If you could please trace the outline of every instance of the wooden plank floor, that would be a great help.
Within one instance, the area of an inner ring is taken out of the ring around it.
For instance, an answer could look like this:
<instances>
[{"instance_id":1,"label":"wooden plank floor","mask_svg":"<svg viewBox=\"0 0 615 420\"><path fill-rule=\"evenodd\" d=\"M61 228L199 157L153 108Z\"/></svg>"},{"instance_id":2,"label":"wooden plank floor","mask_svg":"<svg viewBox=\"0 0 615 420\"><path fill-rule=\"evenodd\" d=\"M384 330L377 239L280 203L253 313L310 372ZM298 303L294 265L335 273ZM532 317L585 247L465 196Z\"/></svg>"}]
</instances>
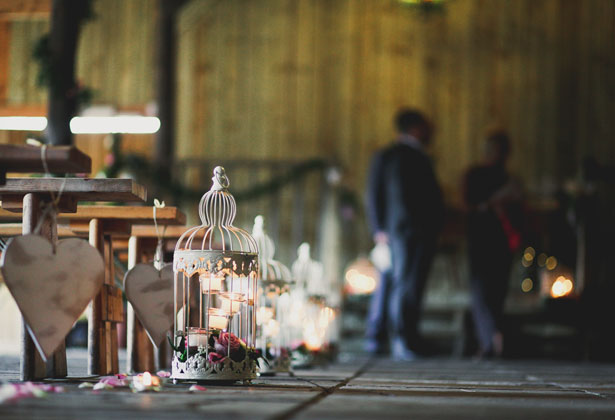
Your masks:
<instances>
[{"instance_id":1,"label":"wooden plank floor","mask_svg":"<svg viewBox=\"0 0 615 420\"><path fill-rule=\"evenodd\" d=\"M189 384L165 385L162 392L134 394L125 388L95 393L88 389L78 389L78 382L66 383L64 393L51 395L43 399L25 399L13 404L0 405L0 419L20 418L91 419L95 418L254 419L556 419L615 419L615 365L583 364L566 362L518 361L475 362L467 360L432 359L410 363L396 363L386 359L370 362L359 356L342 356L341 361L326 368L296 371L294 377L286 375L255 380L251 386L207 386L207 391L196 394L188 393ZM2 357L0 361L0 379L5 381L17 378L17 357ZM85 354L69 350L69 375L83 374L85 370Z\"/></svg>"}]
</instances>

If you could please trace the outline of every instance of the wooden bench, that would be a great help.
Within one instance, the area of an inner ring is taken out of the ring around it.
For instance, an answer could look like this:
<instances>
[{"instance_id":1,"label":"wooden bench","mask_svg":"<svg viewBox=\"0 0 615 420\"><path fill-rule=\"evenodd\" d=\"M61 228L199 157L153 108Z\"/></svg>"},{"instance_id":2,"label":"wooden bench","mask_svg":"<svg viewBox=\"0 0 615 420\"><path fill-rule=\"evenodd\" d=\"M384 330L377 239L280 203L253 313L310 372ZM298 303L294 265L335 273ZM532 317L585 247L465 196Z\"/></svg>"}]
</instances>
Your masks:
<instances>
[{"instance_id":1,"label":"wooden bench","mask_svg":"<svg viewBox=\"0 0 615 420\"><path fill-rule=\"evenodd\" d=\"M3 209L13 212L22 213L22 234L33 233L42 215L41 203L50 201L62 191L58 206L60 213L76 213L78 201L101 202L135 202L144 201L146 196L145 188L129 179L38 178L8 178L4 185L0 185L0 195ZM121 299L121 291L112 284L112 265L108 264L111 250L110 239L105 240L103 221L99 219L91 219L89 229L90 243L106 257L105 284L91 305L89 321L90 331L88 346L90 350L89 374L110 374L117 365L117 346L114 352L109 350L113 347L112 331L117 320L123 318L122 306L117 306ZM23 336L20 376L22 380L42 379L46 377L66 377L66 364L65 347L61 347L46 365L38 354L30 337L26 332ZM42 222L39 234L53 241L57 241L57 225L50 217Z\"/></svg>"},{"instance_id":2,"label":"wooden bench","mask_svg":"<svg viewBox=\"0 0 615 420\"><path fill-rule=\"evenodd\" d=\"M106 225L103 229L109 232L112 239L112 250L124 249L128 251L128 270L138 263L150 261L157 245L158 237L154 226L153 211L152 207L128 207L106 208L102 206L97 207L79 207L76 215L70 215L70 225L72 230L77 233L82 232L87 228L88 217L98 216ZM160 353L155 349L141 324L135 315L132 307L128 302L126 314L127 334L127 363L126 368L128 372L154 371L158 367L162 368L166 367L164 351ZM156 209L156 219L161 235L164 231L164 238L173 238L177 240L182 233L187 229L184 225L186 221L186 215L174 207L165 207ZM60 221L64 216L60 215Z\"/></svg>"}]
</instances>

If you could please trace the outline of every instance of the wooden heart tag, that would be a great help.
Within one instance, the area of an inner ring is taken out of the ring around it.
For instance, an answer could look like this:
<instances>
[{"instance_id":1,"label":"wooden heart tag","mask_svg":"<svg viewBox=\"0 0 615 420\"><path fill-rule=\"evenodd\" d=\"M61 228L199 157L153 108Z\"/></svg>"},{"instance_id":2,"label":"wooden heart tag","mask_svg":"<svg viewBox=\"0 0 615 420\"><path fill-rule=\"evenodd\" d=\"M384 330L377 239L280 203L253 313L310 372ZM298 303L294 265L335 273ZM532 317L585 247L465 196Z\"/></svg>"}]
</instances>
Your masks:
<instances>
[{"instance_id":1,"label":"wooden heart tag","mask_svg":"<svg viewBox=\"0 0 615 420\"><path fill-rule=\"evenodd\" d=\"M173 295L174 277L171 263L166 265L158 271L152 264L138 264L126 273L124 280L124 288L127 299L132 305L137 316L140 320L154 345L159 346L166 336L168 330L172 327L174 314Z\"/></svg>"},{"instance_id":2,"label":"wooden heart tag","mask_svg":"<svg viewBox=\"0 0 615 420\"><path fill-rule=\"evenodd\" d=\"M28 326L31 335L42 357L46 360L57 349L87 306L99 291L104 281L104 263L100 253L85 240L74 238L64 239L58 242L54 255L52 243L42 236L30 234L13 238L9 242L0 263L3 276L7 286L15 300Z\"/></svg>"}]
</instances>

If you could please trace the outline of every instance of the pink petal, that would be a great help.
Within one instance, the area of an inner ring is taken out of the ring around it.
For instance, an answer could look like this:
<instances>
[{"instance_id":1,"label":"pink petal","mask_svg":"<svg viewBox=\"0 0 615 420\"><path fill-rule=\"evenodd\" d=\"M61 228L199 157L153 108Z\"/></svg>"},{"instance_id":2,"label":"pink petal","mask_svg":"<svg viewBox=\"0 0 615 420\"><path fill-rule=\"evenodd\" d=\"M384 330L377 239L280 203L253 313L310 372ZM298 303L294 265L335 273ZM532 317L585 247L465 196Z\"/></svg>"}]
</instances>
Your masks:
<instances>
[{"instance_id":1,"label":"pink petal","mask_svg":"<svg viewBox=\"0 0 615 420\"><path fill-rule=\"evenodd\" d=\"M199 385L192 385L189 389L190 392L201 391L205 391L208 389L204 387Z\"/></svg>"}]
</instances>

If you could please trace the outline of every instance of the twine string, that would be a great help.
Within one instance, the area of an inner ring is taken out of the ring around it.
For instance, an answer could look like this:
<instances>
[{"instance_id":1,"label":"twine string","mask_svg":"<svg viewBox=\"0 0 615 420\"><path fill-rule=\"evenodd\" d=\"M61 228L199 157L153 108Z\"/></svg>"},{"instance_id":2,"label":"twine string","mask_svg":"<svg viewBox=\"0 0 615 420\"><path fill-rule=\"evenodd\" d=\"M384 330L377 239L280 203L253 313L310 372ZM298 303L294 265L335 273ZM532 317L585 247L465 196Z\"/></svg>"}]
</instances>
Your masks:
<instances>
[{"instance_id":1,"label":"twine string","mask_svg":"<svg viewBox=\"0 0 615 420\"><path fill-rule=\"evenodd\" d=\"M39 235L43 224L43 223L47 218L51 219L52 224L57 224L57 215L59 211L59 203L65 188L68 177L66 173L59 188L57 198L53 191L49 191L51 201L41 203L41 215L35 228L33 234ZM41 160L43 168L45 172L45 178L53 176L50 172L47 160L47 144L40 144L41 154ZM55 252L55 243L52 243L54 254Z\"/></svg>"}]
</instances>

